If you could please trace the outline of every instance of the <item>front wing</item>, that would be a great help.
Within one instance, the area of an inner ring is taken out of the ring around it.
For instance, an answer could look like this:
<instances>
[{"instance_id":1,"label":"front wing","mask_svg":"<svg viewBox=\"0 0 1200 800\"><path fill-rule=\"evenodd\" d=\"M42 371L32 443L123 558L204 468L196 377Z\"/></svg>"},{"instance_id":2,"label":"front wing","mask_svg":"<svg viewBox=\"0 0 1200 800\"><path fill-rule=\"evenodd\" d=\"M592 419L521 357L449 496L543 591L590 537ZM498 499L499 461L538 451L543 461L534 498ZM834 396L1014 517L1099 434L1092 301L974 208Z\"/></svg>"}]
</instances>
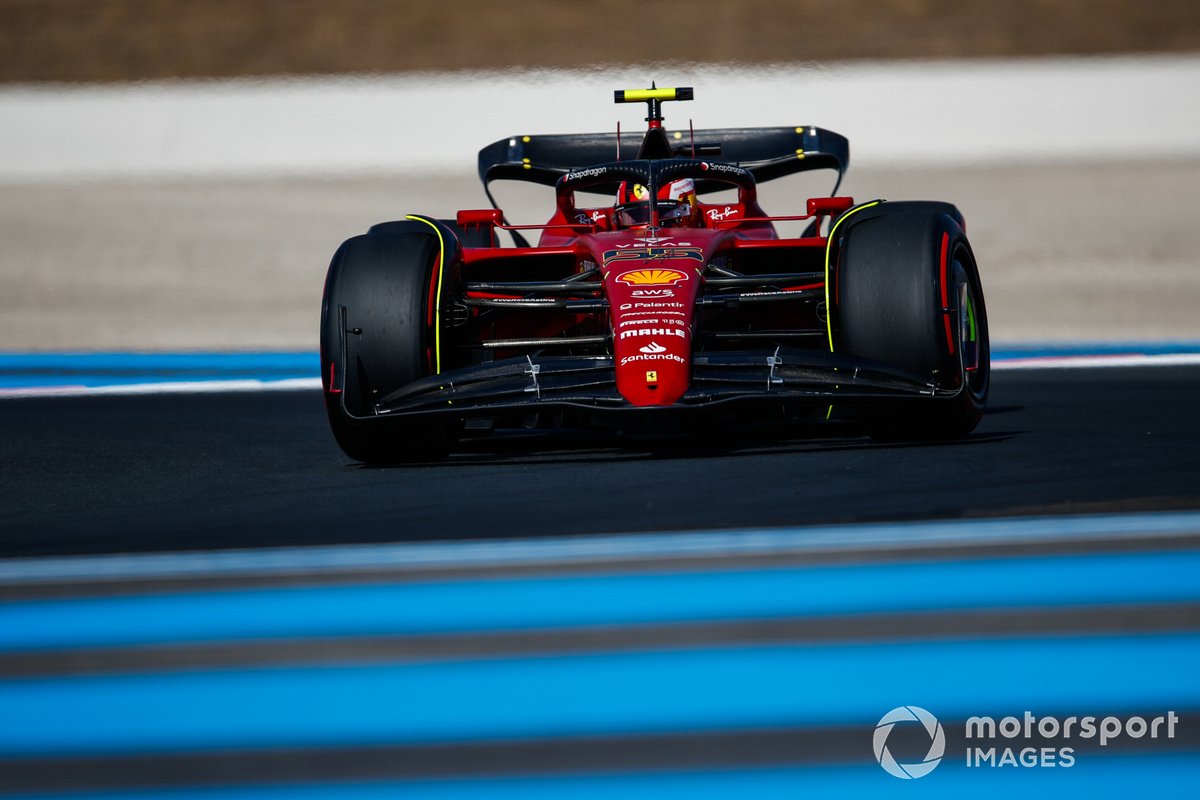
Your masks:
<instances>
[{"instance_id":1,"label":"front wing","mask_svg":"<svg viewBox=\"0 0 1200 800\"><path fill-rule=\"evenodd\" d=\"M420 417L500 418L517 414L564 411L586 418L636 414L683 414L722 407L766 401L801 411L806 407L823 409L830 405L929 402L938 398L953 398L961 389L946 390L882 362L810 350L778 348L772 350L699 353L693 357L691 387L675 405L656 407L634 407L617 392L612 356L525 356L465 367L424 378L385 395L376 405L373 414L357 419L374 420Z\"/></svg>"}]
</instances>

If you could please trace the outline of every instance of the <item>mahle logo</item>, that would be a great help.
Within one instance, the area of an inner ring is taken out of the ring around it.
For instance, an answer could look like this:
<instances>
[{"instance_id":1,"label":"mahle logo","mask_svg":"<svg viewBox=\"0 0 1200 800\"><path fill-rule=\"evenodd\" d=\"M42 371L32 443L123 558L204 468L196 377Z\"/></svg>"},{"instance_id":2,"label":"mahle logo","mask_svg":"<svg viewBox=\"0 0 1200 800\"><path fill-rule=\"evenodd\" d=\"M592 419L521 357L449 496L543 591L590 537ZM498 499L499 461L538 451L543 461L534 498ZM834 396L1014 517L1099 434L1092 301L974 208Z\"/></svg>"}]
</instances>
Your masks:
<instances>
[{"instance_id":1,"label":"mahle logo","mask_svg":"<svg viewBox=\"0 0 1200 800\"><path fill-rule=\"evenodd\" d=\"M885 714L878 723L874 733L873 744L875 757L880 764L889 774L901 779L913 779L925 776L935 768L943 757L945 749L945 735L942 727L936 718L927 710L914 706L905 706L893 709ZM913 722L921 724L929 735L931 742L928 752L922 761L913 763L898 763L887 748L887 738L897 724Z\"/></svg>"}]
</instances>

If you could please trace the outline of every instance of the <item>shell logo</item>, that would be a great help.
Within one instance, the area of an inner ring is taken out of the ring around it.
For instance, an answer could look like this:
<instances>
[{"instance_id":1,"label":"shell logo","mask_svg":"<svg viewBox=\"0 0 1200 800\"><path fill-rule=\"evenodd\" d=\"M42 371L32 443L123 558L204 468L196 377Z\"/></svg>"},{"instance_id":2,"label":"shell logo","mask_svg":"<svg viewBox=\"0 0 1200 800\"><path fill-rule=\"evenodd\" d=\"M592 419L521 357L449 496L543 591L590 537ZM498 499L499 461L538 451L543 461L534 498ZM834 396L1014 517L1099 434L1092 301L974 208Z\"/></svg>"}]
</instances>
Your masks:
<instances>
[{"instance_id":1,"label":"shell logo","mask_svg":"<svg viewBox=\"0 0 1200 800\"><path fill-rule=\"evenodd\" d=\"M668 269L638 269L617 276L616 280L631 286L674 285L687 279L686 273L680 271Z\"/></svg>"}]
</instances>

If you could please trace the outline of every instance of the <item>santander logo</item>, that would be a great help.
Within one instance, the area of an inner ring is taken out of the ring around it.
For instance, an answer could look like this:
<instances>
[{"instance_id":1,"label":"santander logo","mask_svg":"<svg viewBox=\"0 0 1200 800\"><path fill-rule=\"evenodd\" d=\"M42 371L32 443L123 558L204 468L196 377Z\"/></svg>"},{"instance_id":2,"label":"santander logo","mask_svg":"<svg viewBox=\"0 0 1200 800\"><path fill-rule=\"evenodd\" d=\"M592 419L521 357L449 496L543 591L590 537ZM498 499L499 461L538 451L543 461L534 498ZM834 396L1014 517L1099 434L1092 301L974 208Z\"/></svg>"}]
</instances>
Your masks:
<instances>
[{"instance_id":1,"label":"santander logo","mask_svg":"<svg viewBox=\"0 0 1200 800\"><path fill-rule=\"evenodd\" d=\"M639 349L640 352L648 354L658 354L666 352L667 348L653 341L651 343L640 348Z\"/></svg>"}]
</instances>

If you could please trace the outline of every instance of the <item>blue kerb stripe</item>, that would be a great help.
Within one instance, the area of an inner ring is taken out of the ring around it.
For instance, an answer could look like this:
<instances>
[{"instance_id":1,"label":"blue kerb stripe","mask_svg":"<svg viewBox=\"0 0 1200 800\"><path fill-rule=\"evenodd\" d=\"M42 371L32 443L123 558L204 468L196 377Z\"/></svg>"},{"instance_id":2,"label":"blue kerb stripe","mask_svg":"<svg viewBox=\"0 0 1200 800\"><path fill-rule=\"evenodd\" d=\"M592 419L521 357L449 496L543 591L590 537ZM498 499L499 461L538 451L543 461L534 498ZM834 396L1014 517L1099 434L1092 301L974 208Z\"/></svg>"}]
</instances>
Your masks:
<instances>
[{"instance_id":1,"label":"blue kerb stripe","mask_svg":"<svg viewBox=\"0 0 1200 800\"><path fill-rule=\"evenodd\" d=\"M1166 752L1143 755L1082 756L1073 768L967 768L949 756L928 776L916 782L894 779L872 762L867 764L688 771L665 771L607 774L484 777L473 779L424 779L392 782L314 783L299 785L231 786L153 790L106 791L12 796L12 800L183 800L459 800L610 800L662 800L666 798L784 800L815 797L874 800L906 795L918 800L962 800L1011 800L1015 797L1085 797L1091 800L1124 800L1132 796L1159 798L1193 798L1200 761L1196 755Z\"/></svg>"},{"instance_id":2,"label":"blue kerb stripe","mask_svg":"<svg viewBox=\"0 0 1200 800\"><path fill-rule=\"evenodd\" d=\"M234 371L300 369L315 371L319 364L318 353L311 351L289 352L209 353L0 353L0 370L82 370L105 371L152 370L175 371L211 371L230 370Z\"/></svg>"},{"instance_id":3,"label":"blue kerb stripe","mask_svg":"<svg viewBox=\"0 0 1200 800\"><path fill-rule=\"evenodd\" d=\"M261 351L257 352L151 353L125 352L95 353L0 353L0 372L17 371L152 371L159 370L171 372L200 371L305 370L315 375L319 366L319 354L314 351ZM992 347L993 360L1048 356L1141 354L1158 355L1200 353L1200 341L1168 341L1164 342L1092 342L997 344Z\"/></svg>"},{"instance_id":4,"label":"blue kerb stripe","mask_svg":"<svg viewBox=\"0 0 1200 800\"><path fill-rule=\"evenodd\" d=\"M964 719L970 715L1153 713L1200 708L1200 687L1194 668L1200 656L1200 634L817 646L804 645L644 652L338 668L273 668L0 681L0 756L172 751L217 748L353 746L804 726L874 726L884 711L902 704L917 704L943 719Z\"/></svg>"},{"instance_id":5,"label":"blue kerb stripe","mask_svg":"<svg viewBox=\"0 0 1200 800\"><path fill-rule=\"evenodd\" d=\"M19 388L69 385L95 387L173 381L225 380L247 378L271 380L318 377L319 357L315 352L262 352L258 353L203 353L181 354L119 353L75 354L0 354L0 388Z\"/></svg>"},{"instance_id":6,"label":"blue kerb stripe","mask_svg":"<svg viewBox=\"0 0 1200 800\"><path fill-rule=\"evenodd\" d=\"M238 378L311 378L319 376L319 354L311 351L275 352L266 351L242 353L0 353L0 389L62 385L103 386L165 380L212 380ZM1200 341L1177 342L1061 343L1002 345L993 348L992 357L996 363L1012 359L1097 355L1171 355L1200 353Z\"/></svg>"},{"instance_id":7,"label":"blue kerb stripe","mask_svg":"<svg viewBox=\"0 0 1200 800\"><path fill-rule=\"evenodd\" d=\"M257 638L412 634L672 622L1003 607L1200 602L1200 551L1192 552L1075 556L690 573L646 574L469 581L434 581L402 584L229 591L108 598L0 603L0 651Z\"/></svg>"}]
</instances>

